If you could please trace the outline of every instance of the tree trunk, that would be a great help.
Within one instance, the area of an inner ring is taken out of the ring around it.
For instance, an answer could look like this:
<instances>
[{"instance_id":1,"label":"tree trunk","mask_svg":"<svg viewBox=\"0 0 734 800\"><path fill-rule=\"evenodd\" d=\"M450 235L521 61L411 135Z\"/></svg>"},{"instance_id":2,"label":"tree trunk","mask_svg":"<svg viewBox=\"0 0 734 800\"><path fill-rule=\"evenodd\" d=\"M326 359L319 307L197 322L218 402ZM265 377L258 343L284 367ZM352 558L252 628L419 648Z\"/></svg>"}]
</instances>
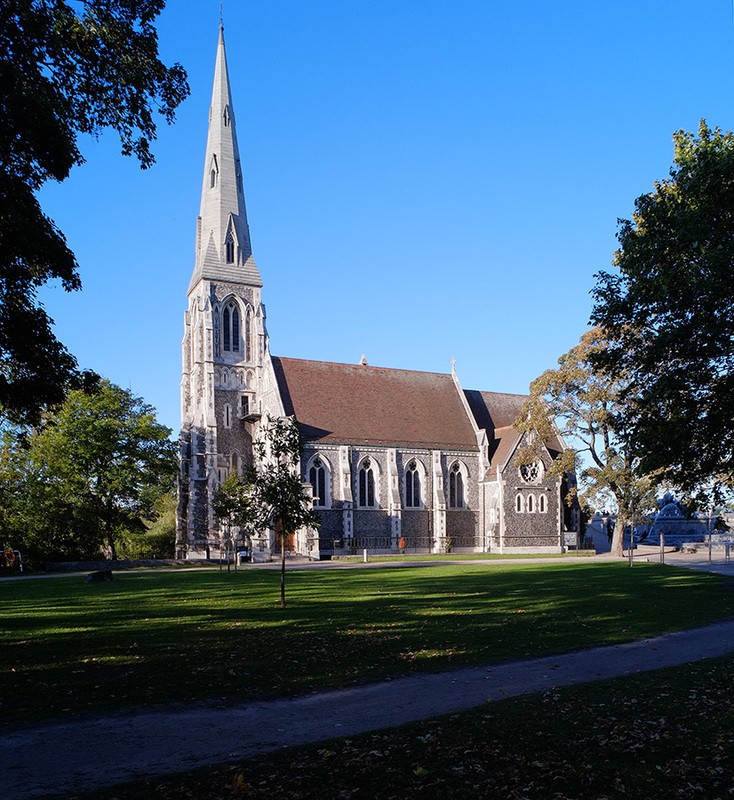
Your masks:
<instances>
[{"instance_id":1,"label":"tree trunk","mask_svg":"<svg viewBox=\"0 0 734 800\"><path fill-rule=\"evenodd\" d=\"M280 602L281 608L286 608L285 585L285 567L286 563L285 554L285 531L281 521L279 520L276 524L276 530L279 529L281 542L281 563L280 586Z\"/></svg>"},{"instance_id":2,"label":"tree trunk","mask_svg":"<svg viewBox=\"0 0 734 800\"><path fill-rule=\"evenodd\" d=\"M623 549L623 541L624 531L626 524L624 514L618 513L617 517L611 545L611 556L622 558L624 554Z\"/></svg>"}]
</instances>

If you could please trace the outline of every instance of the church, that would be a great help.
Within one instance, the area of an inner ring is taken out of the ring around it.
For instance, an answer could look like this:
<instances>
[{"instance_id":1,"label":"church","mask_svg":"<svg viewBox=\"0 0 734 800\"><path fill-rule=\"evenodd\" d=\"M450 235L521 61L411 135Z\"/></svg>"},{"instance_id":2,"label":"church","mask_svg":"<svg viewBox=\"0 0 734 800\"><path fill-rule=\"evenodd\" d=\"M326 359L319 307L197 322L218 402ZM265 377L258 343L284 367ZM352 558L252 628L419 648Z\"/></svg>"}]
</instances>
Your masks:
<instances>
[{"instance_id":1,"label":"church","mask_svg":"<svg viewBox=\"0 0 734 800\"><path fill-rule=\"evenodd\" d=\"M564 534L578 530L578 512L563 501L575 476L548 476L548 468L565 446L559 437L549 443L535 463L518 467L515 457L523 439L513 426L526 396L463 389L454 368L447 374L371 366L364 357L354 365L271 356L262 296L263 282L252 251L223 32L220 24L195 249L195 265L189 286L182 351L180 462L176 557L198 559L219 555L224 536L211 504L227 475L253 463L253 443L268 417L295 416L304 445L300 476L321 519L320 528L295 531L288 546L297 553L319 560L356 552L463 553L560 553L564 547ZM253 560L268 560L275 546L273 532L265 532L252 545Z\"/></svg>"}]
</instances>

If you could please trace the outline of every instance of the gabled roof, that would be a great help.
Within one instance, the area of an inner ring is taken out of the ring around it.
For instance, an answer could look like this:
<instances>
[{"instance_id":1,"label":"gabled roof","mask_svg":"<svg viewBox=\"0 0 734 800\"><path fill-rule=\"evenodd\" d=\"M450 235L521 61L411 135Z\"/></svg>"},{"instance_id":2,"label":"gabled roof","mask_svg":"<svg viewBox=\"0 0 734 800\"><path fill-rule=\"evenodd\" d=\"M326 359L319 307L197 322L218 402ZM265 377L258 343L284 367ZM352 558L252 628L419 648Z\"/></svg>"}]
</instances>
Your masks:
<instances>
[{"instance_id":1,"label":"gabled roof","mask_svg":"<svg viewBox=\"0 0 734 800\"><path fill-rule=\"evenodd\" d=\"M451 375L357 365L274 357L272 361L286 414L295 414L304 440L356 445L360 444L477 451L477 443L475 434Z\"/></svg>"},{"instance_id":2,"label":"gabled roof","mask_svg":"<svg viewBox=\"0 0 734 800\"><path fill-rule=\"evenodd\" d=\"M503 465L512 452L521 435L513 426L529 396L525 395L465 390L465 395L478 426L486 430L489 443L490 470ZM551 457L555 458L564 448L555 436L547 445Z\"/></svg>"}]
</instances>

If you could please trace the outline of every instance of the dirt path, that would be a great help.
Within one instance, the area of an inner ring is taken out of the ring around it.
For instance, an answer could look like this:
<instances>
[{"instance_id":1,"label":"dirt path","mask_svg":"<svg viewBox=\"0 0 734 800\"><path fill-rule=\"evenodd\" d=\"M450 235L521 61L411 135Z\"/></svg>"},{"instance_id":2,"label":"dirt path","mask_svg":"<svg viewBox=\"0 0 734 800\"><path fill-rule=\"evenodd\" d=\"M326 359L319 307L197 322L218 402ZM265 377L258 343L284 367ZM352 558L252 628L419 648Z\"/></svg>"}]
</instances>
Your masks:
<instances>
[{"instance_id":1,"label":"dirt path","mask_svg":"<svg viewBox=\"0 0 734 800\"><path fill-rule=\"evenodd\" d=\"M224 709L196 708L120 714L115 716L25 729L0 738L0 762L3 766L2 795L5 800L24 800L50 794L69 794L157 774L179 772L205 765L234 760L292 745L346 736L436 716L527 693L651 670L734 652L734 619L713 625L619 645L518 662L408 677L371 685L269 702L257 702Z\"/></svg>"}]
</instances>

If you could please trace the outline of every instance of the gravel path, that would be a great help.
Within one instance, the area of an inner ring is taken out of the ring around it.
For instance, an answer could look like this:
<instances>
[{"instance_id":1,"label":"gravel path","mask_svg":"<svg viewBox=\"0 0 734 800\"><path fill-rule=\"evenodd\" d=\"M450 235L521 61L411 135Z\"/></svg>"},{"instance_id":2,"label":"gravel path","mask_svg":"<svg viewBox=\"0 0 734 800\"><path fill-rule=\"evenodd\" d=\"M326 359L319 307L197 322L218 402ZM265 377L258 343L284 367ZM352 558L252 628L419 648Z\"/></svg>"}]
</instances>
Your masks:
<instances>
[{"instance_id":1,"label":"gravel path","mask_svg":"<svg viewBox=\"0 0 734 800\"><path fill-rule=\"evenodd\" d=\"M734 619L708 626L630 643L505 664L406 677L387 682L297 698L240 705L226 709L192 708L121 714L115 716L23 729L0 738L0 762L3 766L2 793L3 800L25 800L47 795L80 792L157 774L179 772L210 764L231 761L288 746L355 734L455 712L508 697L671 666L734 652Z\"/></svg>"}]
</instances>

